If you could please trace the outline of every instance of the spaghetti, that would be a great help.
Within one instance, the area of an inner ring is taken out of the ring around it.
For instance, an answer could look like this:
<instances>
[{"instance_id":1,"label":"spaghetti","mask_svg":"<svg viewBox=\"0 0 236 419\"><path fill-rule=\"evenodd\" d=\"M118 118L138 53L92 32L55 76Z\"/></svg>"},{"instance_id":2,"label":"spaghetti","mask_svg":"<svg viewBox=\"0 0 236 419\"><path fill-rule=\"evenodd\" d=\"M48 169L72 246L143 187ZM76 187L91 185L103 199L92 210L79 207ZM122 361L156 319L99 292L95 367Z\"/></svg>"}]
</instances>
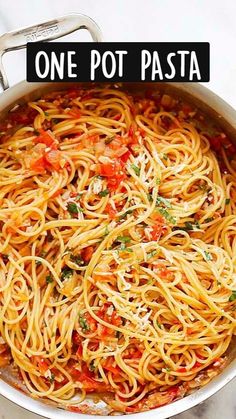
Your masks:
<instances>
[{"instance_id":1,"label":"spaghetti","mask_svg":"<svg viewBox=\"0 0 236 419\"><path fill-rule=\"evenodd\" d=\"M236 271L236 149L223 133L212 132L189 106L166 95L155 94L150 97L133 96L116 88L95 88L88 90L75 88L46 95L38 100L14 108L1 124L0 165L0 253L0 366L4 367L12 359L32 397L47 398L69 409L80 411L80 404L89 393L98 394L112 410L127 413L145 410L160 406L182 397L196 387L206 384L225 364L225 354L235 331Z\"/></svg>"}]
</instances>

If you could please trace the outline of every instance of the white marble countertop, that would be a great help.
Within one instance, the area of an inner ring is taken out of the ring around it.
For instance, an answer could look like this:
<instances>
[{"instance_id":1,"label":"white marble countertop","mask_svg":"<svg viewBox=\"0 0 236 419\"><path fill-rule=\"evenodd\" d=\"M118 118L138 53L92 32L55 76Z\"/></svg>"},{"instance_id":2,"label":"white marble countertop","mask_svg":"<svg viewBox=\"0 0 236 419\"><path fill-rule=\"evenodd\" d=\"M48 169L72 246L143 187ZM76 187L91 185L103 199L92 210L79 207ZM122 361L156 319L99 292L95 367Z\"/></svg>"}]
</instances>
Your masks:
<instances>
[{"instance_id":1,"label":"white marble countertop","mask_svg":"<svg viewBox=\"0 0 236 419\"><path fill-rule=\"evenodd\" d=\"M211 45L211 81L205 85L219 95L234 107L236 107L236 85L235 81L236 67L236 55L235 51L236 31L235 19L236 11L236 0L167 0L163 1L149 0L65 0L19 0L0 0L0 34L4 32L73 12L88 14L97 21L103 32L104 40L111 41L209 41ZM185 413L178 415L174 419L220 419L224 418L231 419L236 418L235 380L209 400ZM9 53L4 60L11 85L25 78L25 51L18 51L13 53ZM22 409L0 396L0 419L39 419L40 417ZM69 36L67 40L91 40L84 34L79 33Z\"/></svg>"}]
</instances>

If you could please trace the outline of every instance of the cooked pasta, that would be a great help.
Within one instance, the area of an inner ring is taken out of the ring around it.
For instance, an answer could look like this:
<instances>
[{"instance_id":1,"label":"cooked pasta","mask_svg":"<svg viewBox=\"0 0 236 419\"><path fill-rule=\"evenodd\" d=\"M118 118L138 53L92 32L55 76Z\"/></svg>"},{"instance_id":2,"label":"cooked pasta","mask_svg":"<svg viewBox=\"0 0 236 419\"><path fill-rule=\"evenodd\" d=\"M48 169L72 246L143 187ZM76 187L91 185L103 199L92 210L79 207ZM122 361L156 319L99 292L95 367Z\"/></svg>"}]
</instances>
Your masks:
<instances>
[{"instance_id":1,"label":"cooked pasta","mask_svg":"<svg viewBox=\"0 0 236 419\"><path fill-rule=\"evenodd\" d=\"M97 395L108 404L110 410L128 413L146 410L172 402L206 383L225 366L227 349L235 332L236 264L236 148L224 134L212 127L191 107L164 94L132 95L118 88L95 87L89 90L76 88L50 94L21 106L16 105L1 124L0 165L0 253L0 365L3 369L10 362L17 367L24 384L33 397L47 399L72 410L83 411L83 401L89 395Z\"/></svg>"}]
</instances>

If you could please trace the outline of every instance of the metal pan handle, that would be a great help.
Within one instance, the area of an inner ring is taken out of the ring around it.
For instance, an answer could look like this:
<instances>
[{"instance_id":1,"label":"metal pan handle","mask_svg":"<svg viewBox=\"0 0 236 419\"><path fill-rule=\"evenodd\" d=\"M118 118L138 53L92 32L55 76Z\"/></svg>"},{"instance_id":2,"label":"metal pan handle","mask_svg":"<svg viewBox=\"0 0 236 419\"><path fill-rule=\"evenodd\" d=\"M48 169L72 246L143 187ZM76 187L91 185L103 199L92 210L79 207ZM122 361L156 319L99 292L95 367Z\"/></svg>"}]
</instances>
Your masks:
<instances>
[{"instance_id":1,"label":"metal pan handle","mask_svg":"<svg viewBox=\"0 0 236 419\"><path fill-rule=\"evenodd\" d=\"M89 31L93 41L98 42L102 41L102 34L97 24L92 19L85 15L81 14L71 14L57 18L53 20L45 22L35 25L6 33L0 37L0 83L5 91L9 86L8 80L2 62L2 57L6 52L18 49L24 48L28 42L47 41L56 39L81 29L86 29Z\"/></svg>"}]
</instances>

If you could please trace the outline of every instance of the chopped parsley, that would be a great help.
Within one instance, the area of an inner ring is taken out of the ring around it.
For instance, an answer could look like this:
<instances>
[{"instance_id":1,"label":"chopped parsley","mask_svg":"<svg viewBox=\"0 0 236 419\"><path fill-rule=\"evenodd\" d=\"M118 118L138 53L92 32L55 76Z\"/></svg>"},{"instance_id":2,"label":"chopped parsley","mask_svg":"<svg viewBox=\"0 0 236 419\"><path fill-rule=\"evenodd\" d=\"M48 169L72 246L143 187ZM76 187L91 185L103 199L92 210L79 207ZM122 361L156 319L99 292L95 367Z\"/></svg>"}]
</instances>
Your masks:
<instances>
[{"instance_id":1,"label":"chopped parsley","mask_svg":"<svg viewBox=\"0 0 236 419\"><path fill-rule=\"evenodd\" d=\"M147 254L147 259L150 259L157 254L157 250L154 250L150 252Z\"/></svg>"},{"instance_id":2,"label":"chopped parsley","mask_svg":"<svg viewBox=\"0 0 236 419\"><path fill-rule=\"evenodd\" d=\"M109 195L109 191L110 190L106 189L105 190L98 193L99 197L104 197L108 195Z\"/></svg>"},{"instance_id":3,"label":"chopped parsley","mask_svg":"<svg viewBox=\"0 0 236 419\"><path fill-rule=\"evenodd\" d=\"M41 254L40 252L39 257L44 258L45 258L47 252L45 251L41 251ZM41 265L43 263L41 261L37 260L36 263L37 266Z\"/></svg>"},{"instance_id":4,"label":"chopped parsley","mask_svg":"<svg viewBox=\"0 0 236 419\"><path fill-rule=\"evenodd\" d=\"M171 223L176 224L176 218L171 215L165 208L161 207L157 208L158 212L163 216L164 216L165 219Z\"/></svg>"},{"instance_id":5,"label":"chopped parsley","mask_svg":"<svg viewBox=\"0 0 236 419\"><path fill-rule=\"evenodd\" d=\"M125 218L127 218L125 217L129 214L132 214L133 212L133 210L127 210L126 212L122 214L119 218L119 222L120 221Z\"/></svg>"},{"instance_id":6,"label":"chopped parsley","mask_svg":"<svg viewBox=\"0 0 236 419\"><path fill-rule=\"evenodd\" d=\"M116 240L117 241L123 243L128 243L132 240L131 239L129 236L118 236Z\"/></svg>"},{"instance_id":7,"label":"chopped parsley","mask_svg":"<svg viewBox=\"0 0 236 419\"><path fill-rule=\"evenodd\" d=\"M232 302L236 300L236 290L234 290L229 298L229 301Z\"/></svg>"},{"instance_id":8,"label":"chopped parsley","mask_svg":"<svg viewBox=\"0 0 236 419\"><path fill-rule=\"evenodd\" d=\"M163 153L163 159L166 160L168 159L168 157L166 153Z\"/></svg>"},{"instance_id":9,"label":"chopped parsley","mask_svg":"<svg viewBox=\"0 0 236 419\"><path fill-rule=\"evenodd\" d=\"M73 274L73 269L72 269L67 266L65 266L62 270L61 274L61 278L62 280L67 279Z\"/></svg>"},{"instance_id":10,"label":"chopped parsley","mask_svg":"<svg viewBox=\"0 0 236 419\"><path fill-rule=\"evenodd\" d=\"M79 212L77 204L73 202L68 202L67 207L67 209L71 215L78 215Z\"/></svg>"},{"instance_id":11,"label":"chopped parsley","mask_svg":"<svg viewBox=\"0 0 236 419\"><path fill-rule=\"evenodd\" d=\"M140 174L140 168L138 168L135 164L131 164L131 167L134 171L137 176L141 175Z\"/></svg>"},{"instance_id":12,"label":"chopped parsley","mask_svg":"<svg viewBox=\"0 0 236 419\"><path fill-rule=\"evenodd\" d=\"M47 275L46 278L46 283L48 284L53 282L53 279L51 275Z\"/></svg>"},{"instance_id":13,"label":"chopped parsley","mask_svg":"<svg viewBox=\"0 0 236 419\"><path fill-rule=\"evenodd\" d=\"M80 255L75 255L71 254L70 256L70 260L74 263L80 266L85 264L84 263L84 262Z\"/></svg>"},{"instance_id":14,"label":"chopped parsley","mask_svg":"<svg viewBox=\"0 0 236 419\"><path fill-rule=\"evenodd\" d=\"M206 251L204 251L204 258L208 261L212 260L212 257L210 253Z\"/></svg>"},{"instance_id":15,"label":"chopped parsley","mask_svg":"<svg viewBox=\"0 0 236 419\"><path fill-rule=\"evenodd\" d=\"M225 200L225 204L228 205L230 202L230 198L228 198Z\"/></svg>"},{"instance_id":16,"label":"chopped parsley","mask_svg":"<svg viewBox=\"0 0 236 419\"><path fill-rule=\"evenodd\" d=\"M195 223L187 222L186 221L184 226L174 226L172 230L174 231L178 230L189 231L196 231L196 229L200 229L200 226L198 221L193 222Z\"/></svg>"},{"instance_id":17,"label":"chopped parsley","mask_svg":"<svg viewBox=\"0 0 236 419\"><path fill-rule=\"evenodd\" d=\"M159 206L163 205L164 206L167 208L170 208L168 209L172 208L172 206L169 200L161 196L158 196L156 201L156 205Z\"/></svg>"},{"instance_id":18,"label":"chopped parsley","mask_svg":"<svg viewBox=\"0 0 236 419\"><path fill-rule=\"evenodd\" d=\"M126 247L125 243L121 243L121 245L119 249L117 250L131 253L134 251L131 249L132 248Z\"/></svg>"},{"instance_id":19,"label":"chopped parsley","mask_svg":"<svg viewBox=\"0 0 236 419\"><path fill-rule=\"evenodd\" d=\"M83 331L89 331L90 329L89 325L88 325L87 321L83 315L79 314L79 323Z\"/></svg>"},{"instance_id":20,"label":"chopped parsley","mask_svg":"<svg viewBox=\"0 0 236 419\"><path fill-rule=\"evenodd\" d=\"M156 185L160 185L161 181L160 177L159 179L158 177L156 180Z\"/></svg>"}]
</instances>

